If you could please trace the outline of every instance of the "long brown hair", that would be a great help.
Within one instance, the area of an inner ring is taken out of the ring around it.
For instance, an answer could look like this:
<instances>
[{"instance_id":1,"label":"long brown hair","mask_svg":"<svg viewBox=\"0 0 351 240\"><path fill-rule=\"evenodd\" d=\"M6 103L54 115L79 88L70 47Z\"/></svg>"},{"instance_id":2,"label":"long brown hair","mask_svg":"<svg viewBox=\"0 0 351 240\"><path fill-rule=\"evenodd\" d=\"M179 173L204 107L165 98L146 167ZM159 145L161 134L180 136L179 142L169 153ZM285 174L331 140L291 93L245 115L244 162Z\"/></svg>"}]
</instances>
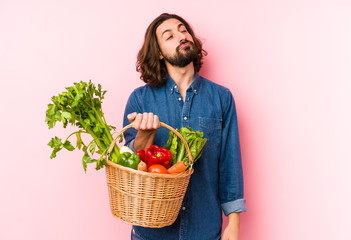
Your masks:
<instances>
[{"instance_id":1,"label":"long brown hair","mask_svg":"<svg viewBox=\"0 0 351 240\"><path fill-rule=\"evenodd\" d=\"M161 24L166 20L171 19L176 19L183 23L187 30L189 32L193 39L195 47L198 49L198 53L197 57L194 61L194 67L197 72L201 69L203 56L208 54L202 47L202 42L197 38L196 38L194 33L190 26L184 19L177 15L173 14L163 13L152 22L148 27L145 34L144 42L142 48L138 51L137 59L136 70L141 73L140 79L154 87L155 86L160 86L164 84L166 80L167 70L163 59L160 61L159 56L160 49L157 40L156 31L157 27Z\"/></svg>"}]
</instances>

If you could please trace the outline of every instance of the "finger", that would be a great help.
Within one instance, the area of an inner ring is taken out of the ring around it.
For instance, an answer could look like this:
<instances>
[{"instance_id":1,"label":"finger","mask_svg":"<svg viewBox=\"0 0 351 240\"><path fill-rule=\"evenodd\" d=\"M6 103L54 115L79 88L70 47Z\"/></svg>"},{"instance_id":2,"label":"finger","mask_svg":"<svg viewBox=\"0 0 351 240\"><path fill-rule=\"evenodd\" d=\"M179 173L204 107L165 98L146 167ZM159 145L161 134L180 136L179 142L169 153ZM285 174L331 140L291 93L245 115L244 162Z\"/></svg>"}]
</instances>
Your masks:
<instances>
[{"instance_id":1,"label":"finger","mask_svg":"<svg viewBox=\"0 0 351 240\"><path fill-rule=\"evenodd\" d=\"M154 114L150 112L148 115L147 128L148 129L153 129Z\"/></svg>"},{"instance_id":2,"label":"finger","mask_svg":"<svg viewBox=\"0 0 351 240\"><path fill-rule=\"evenodd\" d=\"M140 129L143 130L147 130L148 114L149 113L145 112L142 114L142 120L140 124Z\"/></svg>"},{"instance_id":3,"label":"finger","mask_svg":"<svg viewBox=\"0 0 351 240\"><path fill-rule=\"evenodd\" d=\"M160 124L158 115L154 115L153 124L153 128L156 129L160 128Z\"/></svg>"},{"instance_id":4,"label":"finger","mask_svg":"<svg viewBox=\"0 0 351 240\"><path fill-rule=\"evenodd\" d=\"M138 113L135 118L134 123L133 121L134 126L133 126L136 130L140 130L140 126L142 121L143 115L144 114Z\"/></svg>"},{"instance_id":5,"label":"finger","mask_svg":"<svg viewBox=\"0 0 351 240\"><path fill-rule=\"evenodd\" d=\"M129 121L130 122L132 123L135 119L137 115L137 114L138 113L134 112L129 114L128 113L127 118Z\"/></svg>"}]
</instances>

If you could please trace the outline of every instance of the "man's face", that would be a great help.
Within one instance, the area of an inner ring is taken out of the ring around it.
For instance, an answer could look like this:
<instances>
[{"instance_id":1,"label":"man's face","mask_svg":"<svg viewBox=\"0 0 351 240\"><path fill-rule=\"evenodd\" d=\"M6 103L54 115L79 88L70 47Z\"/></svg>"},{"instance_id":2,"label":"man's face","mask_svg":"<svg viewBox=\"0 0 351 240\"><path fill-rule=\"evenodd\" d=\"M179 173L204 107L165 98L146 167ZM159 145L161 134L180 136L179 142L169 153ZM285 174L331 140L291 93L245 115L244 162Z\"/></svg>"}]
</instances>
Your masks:
<instances>
[{"instance_id":1,"label":"man's face","mask_svg":"<svg viewBox=\"0 0 351 240\"><path fill-rule=\"evenodd\" d=\"M171 65L179 67L184 67L186 66L196 59L198 51L195 46L193 42L193 38L187 30L185 26L179 20L175 19L168 19L158 26L156 30L156 34L159 46L161 51L160 55L160 59L163 59L171 64Z\"/></svg>"}]
</instances>

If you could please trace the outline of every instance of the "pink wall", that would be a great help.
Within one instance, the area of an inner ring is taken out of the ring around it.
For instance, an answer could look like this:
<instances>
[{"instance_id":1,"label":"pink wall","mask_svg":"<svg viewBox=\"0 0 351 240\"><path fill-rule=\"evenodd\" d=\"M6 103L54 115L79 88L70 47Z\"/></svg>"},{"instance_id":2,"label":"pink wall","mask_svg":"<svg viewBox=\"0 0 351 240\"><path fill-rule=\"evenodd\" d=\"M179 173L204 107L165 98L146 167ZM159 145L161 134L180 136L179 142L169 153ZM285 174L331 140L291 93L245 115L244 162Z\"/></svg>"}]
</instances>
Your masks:
<instances>
[{"instance_id":1,"label":"pink wall","mask_svg":"<svg viewBox=\"0 0 351 240\"><path fill-rule=\"evenodd\" d=\"M201 74L230 88L234 94L238 110L248 211L241 216L241 240L350 239L351 190L350 185L351 85L351 28L350 1L332 0L204 1L89 1L77 0L41 1L1 0L0 5L0 20L1 138L2 170L0 176L0 240L87 239L129 239L130 226L116 220L110 214L104 170L97 172L91 167L85 175L80 162L81 152L61 153L57 159L49 160L50 149L45 145L54 134L64 136L65 131L57 129L49 131L44 121L46 107L51 97L75 81L92 79L108 90L104 106L108 122L120 128L124 106L130 91L142 84L135 70L135 61L147 24L162 12L178 13L191 23L209 53Z\"/></svg>"}]
</instances>

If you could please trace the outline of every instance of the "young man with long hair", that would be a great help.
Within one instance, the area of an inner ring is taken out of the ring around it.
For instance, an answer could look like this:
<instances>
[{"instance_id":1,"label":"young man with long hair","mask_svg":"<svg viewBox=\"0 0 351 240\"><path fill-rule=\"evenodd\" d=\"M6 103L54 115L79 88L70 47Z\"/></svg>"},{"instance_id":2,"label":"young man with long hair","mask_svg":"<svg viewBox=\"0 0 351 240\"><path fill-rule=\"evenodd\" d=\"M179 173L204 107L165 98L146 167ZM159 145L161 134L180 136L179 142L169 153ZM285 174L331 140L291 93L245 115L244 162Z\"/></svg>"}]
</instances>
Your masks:
<instances>
[{"instance_id":1,"label":"young man with long hair","mask_svg":"<svg viewBox=\"0 0 351 240\"><path fill-rule=\"evenodd\" d=\"M147 148L153 144L164 146L169 138L168 130L160 127L160 120L177 129L187 126L204 133L204 137L208 139L201 157L194 165L194 170L177 219L172 225L161 228L148 228L133 226L132 233L132 239L155 240L187 239L192 240L239 239L239 213L247 210L245 200L243 196L243 178L236 112L234 100L230 90L202 77L197 73L201 70L203 56L207 54L202 47L202 44L186 21L177 15L164 13L155 19L146 30L144 43L137 56L137 70L141 75L141 79L147 84L134 90L128 100L125 111L124 120L124 126L134 121L134 128L128 129L125 133L126 144L136 151ZM228 218L228 224L222 235L222 210Z\"/></svg>"}]
</instances>

